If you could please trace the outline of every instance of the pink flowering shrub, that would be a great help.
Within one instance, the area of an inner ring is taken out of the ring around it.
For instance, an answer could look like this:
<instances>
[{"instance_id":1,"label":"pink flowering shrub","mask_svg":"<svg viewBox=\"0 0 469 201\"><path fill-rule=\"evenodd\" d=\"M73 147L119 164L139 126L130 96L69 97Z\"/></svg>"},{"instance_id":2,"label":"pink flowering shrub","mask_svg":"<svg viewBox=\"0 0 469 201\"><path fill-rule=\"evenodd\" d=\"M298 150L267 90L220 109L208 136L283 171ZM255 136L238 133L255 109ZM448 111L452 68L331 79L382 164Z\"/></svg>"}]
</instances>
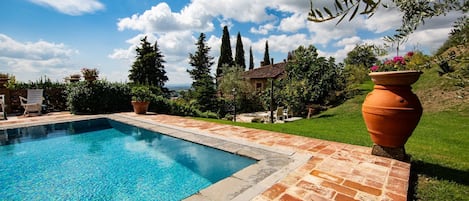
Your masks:
<instances>
[{"instance_id":1,"label":"pink flowering shrub","mask_svg":"<svg viewBox=\"0 0 469 201\"><path fill-rule=\"evenodd\" d=\"M381 66L377 65L374 65L369 69L373 72L381 72L390 71L407 70L406 66L406 62L410 61L414 53L412 52L408 52L404 57L402 56L396 56L392 59L389 59L385 60Z\"/></svg>"}]
</instances>

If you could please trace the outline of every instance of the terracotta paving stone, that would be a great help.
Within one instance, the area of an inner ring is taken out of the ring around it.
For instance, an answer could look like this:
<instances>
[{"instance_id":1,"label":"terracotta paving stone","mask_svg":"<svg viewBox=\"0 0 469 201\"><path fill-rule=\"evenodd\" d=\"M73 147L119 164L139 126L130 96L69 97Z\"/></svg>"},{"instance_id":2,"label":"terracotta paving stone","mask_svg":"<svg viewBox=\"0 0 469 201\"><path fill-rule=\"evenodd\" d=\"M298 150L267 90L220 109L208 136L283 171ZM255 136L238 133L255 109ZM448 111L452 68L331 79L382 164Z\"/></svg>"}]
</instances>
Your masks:
<instances>
[{"instance_id":1,"label":"terracotta paving stone","mask_svg":"<svg viewBox=\"0 0 469 201\"><path fill-rule=\"evenodd\" d=\"M337 183L341 183L345 180L344 179L328 173L317 170L314 170L310 172L311 175L321 178Z\"/></svg>"},{"instance_id":2,"label":"terracotta paving stone","mask_svg":"<svg viewBox=\"0 0 469 201\"><path fill-rule=\"evenodd\" d=\"M408 179L410 175L409 176L409 172L404 168L401 168L396 166L392 166L394 167L391 167L391 171L389 175L393 177L396 177L402 179Z\"/></svg>"},{"instance_id":3,"label":"terracotta paving stone","mask_svg":"<svg viewBox=\"0 0 469 201\"><path fill-rule=\"evenodd\" d=\"M408 187L408 181L406 180L402 180L397 178L391 177L389 177L388 180L387 184L384 186L389 190L399 194L398 192L403 192L407 191Z\"/></svg>"},{"instance_id":4,"label":"terracotta paving stone","mask_svg":"<svg viewBox=\"0 0 469 201\"><path fill-rule=\"evenodd\" d=\"M357 194L357 191L350 188L345 187L342 185L341 185L327 181L324 181L321 185L324 187L330 188L335 190L336 192L353 197L354 196Z\"/></svg>"},{"instance_id":5,"label":"terracotta paving stone","mask_svg":"<svg viewBox=\"0 0 469 201\"><path fill-rule=\"evenodd\" d=\"M352 197L345 195L341 194L337 194L335 198L336 201L359 201L357 200Z\"/></svg>"},{"instance_id":6,"label":"terracotta paving stone","mask_svg":"<svg viewBox=\"0 0 469 201\"><path fill-rule=\"evenodd\" d=\"M384 200L400 201L405 201L407 200L406 197L395 194L390 192L387 192L385 193L386 197Z\"/></svg>"},{"instance_id":7,"label":"terracotta paving stone","mask_svg":"<svg viewBox=\"0 0 469 201\"><path fill-rule=\"evenodd\" d=\"M331 199L334 195L336 193L329 188L324 188L323 186L317 185L316 184L305 181L300 181L296 186L306 190L314 192L320 195Z\"/></svg>"},{"instance_id":8,"label":"terracotta paving stone","mask_svg":"<svg viewBox=\"0 0 469 201\"><path fill-rule=\"evenodd\" d=\"M304 200L300 199L288 194L286 194L282 196L279 200L280 201L302 201Z\"/></svg>"},{"instance_id":9,"label":"terracotta paving stone","mask_svg":"<svg viewBox=\"0 0 469 201\"><path fill-rule=\"evenodd\" d=\"M403 168L410 168L410 163L400 162L402 161L393 160L392 163L393 166L395 166Z\"/></svg>"},{"instance_id":10,"label":"terracotta paving stone","mask_svg":"<svg viewBox=\"0 0 469 201\"><path fill-rule=\"evenodd\" d=\"M304 197L304 200L313 201L329 201L334 199L325 198L321 196L314 193L311 193Z\"/></svg>"},{"instance_id":11,"label":"terracotta paving stone","mask_svg":"<svg viewBox=\"0 0 469 201\"><path fill-rule=\"evenodd\" d=\"M186 117L155 114L139 115L129 112L117 114L122 117L130 117L147 121L152 121L162 124L190 129L194 132L202 131L206 134L239 141L249 142L304 153L313 155L305 164L301 164L293 171L278 179L277 183L269 187L262 193L253 198L254 201L303 200L312 200L316 201L329 200L365 200L398 201L407 199L408 182L410 171L410 164L395 160L371 155L371 148L292 135L275 132L240 127L196 120ZM67 112L60 112L34 117L19 118L15 117L5 121L0 121L0 129L4 126L34 122L38 123L52 119L61 120L83 118L87 115L72 115Z\"/></svg>"},{"instance_id":12,"label":"terracotta paving stone","mask_svg":"<svg viewBox=\"0 0 469 201\"><path fill-rule=\"evenodd\" d=\"M279 182L287 186L295 186L300 180L304 175L305 174L297 171L295 171L289 174L284 178Z\"/></svg>"},{"instance_id":13,"label":"terracotta paving stone","mask_svg":"<svg viewBox=\"0 0 469 201\"><path fill-rule=\"evenodd\" d=\"M327 149L324 149L318 152L320 153L328 155L330 155L336 152L336 150L335 149L331 149L325 148Z\"/></svg>"},{"instance_id":14,"label":"terracotta paving stone","mask_svg":"<svg viewBox=\"0 0 469 201\"><path fill-rule=\"evenodd\" d=\"M363 185L359 183L347 180L344 183L344 185L353 189L354 189L370 194L375 195L377 196L382 194L382 190L375 188L369 186Z\"/></svg>"},{"instance_id":15,"label":"terracotta paving stone","mask_svg":"<svg viewBox=\"0 0 469 201\"><path fill-rule=\"evenodd\" d=\"M313 147L309 149L308 150L308 151L315 152L316 152L323 149L327 147L327 145L325 144L320 144L318 145Z\"/></svg>"},{"instance_id":16,"label":"terracotta paving stone","mask_svg":"<svg viewBox=\"0 0 469 201\"><path fill-rule=\"evenodd\" d=\"M387 168L391 166L391 162L392 162L391 160L379 159L375 161L374 160L374 164L382 166Z\"/></svg>"},{"instance_id":17,"label":"terracotta paving stone","mask_svg":"<svg viewBox=\"0 0 469 201\"><path fill-rule=\"evenodd\" d=\"M376 196L369 194L361 192L360 193L356 193L358 194L354 197L354 199L364 201L373 201L381 199L378 197L380 196Z\"/></svg>"},{"instance_id":18,"label":"terracotta paving stone","mask_svg":"<svg viewBox=\"0 0 469 201\"><path fill-rule=\"evenodd\" d=\"M290 187L287 192L287 194L289 194L299 198L303 198L307 195L309 191L302 189L303 188Z\"/></svg>"},{"instance_id":19,"label":"terracotta paving stone","mask_svg":"<svg viewBox=\"0 0 469 201\"><path fill-rule=\"evenodd\" d=\"M381 189L384 185L383 183L370 179L366 179L364 183L366 185L379 189Z\"/></svg>"},{"instance_id":20,"label":"terracotta paving stone","mask_svg":"<svg viewBox=\"0 0 469 201\"><path fill-rule=\"evenodd\" d=\"M272 186L263 193L263 195L267 198L272 200L276 198L283 193L284 193L287 188L287 187L281 184L276 184Z\"/></svg>"}]
</instances>

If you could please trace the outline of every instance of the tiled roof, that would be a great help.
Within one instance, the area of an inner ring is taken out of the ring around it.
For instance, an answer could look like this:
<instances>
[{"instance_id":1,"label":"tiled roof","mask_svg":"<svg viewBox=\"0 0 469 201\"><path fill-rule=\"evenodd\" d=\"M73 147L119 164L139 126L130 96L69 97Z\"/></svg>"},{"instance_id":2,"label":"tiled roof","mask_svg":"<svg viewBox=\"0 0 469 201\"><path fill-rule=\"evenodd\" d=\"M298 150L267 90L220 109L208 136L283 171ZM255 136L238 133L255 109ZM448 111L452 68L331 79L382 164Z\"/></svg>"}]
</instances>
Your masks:
<instances>
[{"instance_id":1,"label":"tiled roof","mask_svg":"<svg viewBox=\"0 0 469 201\"><path fill-rule=\"evenodd\" d=\"M283 75L283 74L285 70L286 62L282 62L272 65L267 65L247 71L244 73L244 77L247 78L253 79L254 78L276 78Z\"/></svg>"}]
</instances>

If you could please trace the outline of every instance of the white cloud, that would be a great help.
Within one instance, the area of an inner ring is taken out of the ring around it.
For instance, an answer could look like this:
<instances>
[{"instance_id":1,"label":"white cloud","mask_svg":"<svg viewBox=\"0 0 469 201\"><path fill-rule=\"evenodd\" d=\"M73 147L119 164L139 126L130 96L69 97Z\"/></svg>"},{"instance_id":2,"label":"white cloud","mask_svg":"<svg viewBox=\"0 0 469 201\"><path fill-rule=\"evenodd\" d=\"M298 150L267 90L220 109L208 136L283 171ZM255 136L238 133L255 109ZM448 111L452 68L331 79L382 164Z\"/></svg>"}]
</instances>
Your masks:
<instances>
[{"instance_id":1,"label":"white cloud","mask_svg":"<svg viewBox=\"0 0 469 201\"><path fill-rule=\"evenodd\" d=\"M162 33L178 31L184 30L203 31L209 31L213 30L214 26L211 21L211 17L203 12L199 12L195 14L190 11L187 7L179 13L173 13L171 9L167 3L159 3L159 4L146 11L142 15L135 14L130 17L119 19L118 25L118 29L121 31L127 29L138 30L147 33Z\"/></svg>"},{"instance_id":2,"label":"white cloud","mask_svg":"<svg viewBox=\"0 0 469 201\"><path fill-rule=\"evenodd\" d=\"M34 80L39 79L40 76L45 75L55 80L61 79L66 76L69 71L67 67L70 65L70 58L74 55L78 54L77 50L70 49L61 43L59 44L43 41L22 43L15 40L4 34L0 34L0 71L14 74L19 80Z\"/></svg>"},{"instance_id":3,"label":"white cloud","mask_svg":"<svg viewBox=\"0 0 469 201\"><path fill-rule=\"evenodd\" d=\"M291 16L286 18L284 18L282 19L279 26L279 30L286 32L295 32L306 27L307 19L307 18L306 14L302 13L296 13Z\"/></svg>"},{"instance_id":4,"label":"white cloud","mask_svg":"<svg viewBox=\"0 0 469 201\"><path fill-rule=\"evenodd\" d=\"M262 38L252 43L253 53L259 57L257 58L262 58L265 51L265 43L267 39L269 47L269 56L274 59L274 63L279 62L287 58L288 52L297 49L301 45L306 46L310 45L314 45L311 39L305 34L298 34L290 35L283 34L279 35L271 35L267 38ZM257 66L259 60L255 57L255 65ZM248 62L248 58L249 54L248 50L246 56Z\"/></svg>"},{"instance_id":5,"label":"white cloud","mask_svg":"<svg viewBox=\"0 0 469 201\"><path fill-rule=\"evenodd\" d=\"M233 19L239 22L252 22L259 23L274 19L277 17L267 13L266 9L272 2L261 0L226 0L222 1L204 0L194 0L191 4L186 7L188 13L192 13L192 17L196 13L204 12L213 17L222 16L222 18Z\"/></svg>"},{"instance_id":6,"label":"white cloud","mask_svg":"<svg viewBox=\"0 0 469 201\"><path fill-rule=\"evenodd\" d=\"M428 50L427 54L430 54L434 52L446 41L448 37L448 33L450 32L451 28L440 28L436 29L429 29L425 30L417 31L411 35L409 39L405 45L401 50L406 51L411 51L417 48L418 49L424 49Z\"/></svg>"},{"instance_id":7,"label":"white cloud","mask_svg":"<svg viewBox=\"0 0 469 201\"><path fill-rule=\"evenodd\" d=\"M251 33L258 34L267 35L270 31L274 30L275 26L271 23L267 23L267 24L262 25L257 28L257 29L253 27L250 30Z\"/></svg>"},{"instance_id":8,"label":"white cloud","mask_svg":"<svg viewBox=\"0 0 469 201\"><path fill-rule=\"evenodd\" d=\"M75 16L80 15L87 13L93 13L93 12L105 9L105 6L97 0L30 0L31 2L42 6L51 7L56 10L62 13Z\"/></svg>"},{"instance_id":9,"label":"white cloud","mask_svg":"<svg viewBox=\"0 0 469 201\"><path fill-rule=\"evenodd\" d=\"M361 42L361 38L357 36L351 36L353 37L344 38L338 41L338 42L334 45L338 47L351 45L360 44Z\"/></svg>"},{"instance_id":10,"label":"white cloud","mask_svg":"<svg viewBox=\"0 0 469 201\"><path fill-rule=\"evenodd\" d=\"M394 30L400 26L402 15L396 8L388 8L390 9L379 8L377 12L372 16L366 20L364 21L364 25L367 30L377 33L382 33L390 30Z\"/></svg>"},{"instance_id":11,"label":"white cloud","mask_svg":"<svg viewBox=\"0 0 469 201\"><path fill-rule=\"evenodd\" d=\"M59 57L68 57L75 52L74 51L66 48L64 44L58 44L46 42L41 40L37 42L33 43L29 42L23 43L18 42L4 34L0 34L0 57L17 58L33 60L46 60Z\"/></svg>"}]
</instances>

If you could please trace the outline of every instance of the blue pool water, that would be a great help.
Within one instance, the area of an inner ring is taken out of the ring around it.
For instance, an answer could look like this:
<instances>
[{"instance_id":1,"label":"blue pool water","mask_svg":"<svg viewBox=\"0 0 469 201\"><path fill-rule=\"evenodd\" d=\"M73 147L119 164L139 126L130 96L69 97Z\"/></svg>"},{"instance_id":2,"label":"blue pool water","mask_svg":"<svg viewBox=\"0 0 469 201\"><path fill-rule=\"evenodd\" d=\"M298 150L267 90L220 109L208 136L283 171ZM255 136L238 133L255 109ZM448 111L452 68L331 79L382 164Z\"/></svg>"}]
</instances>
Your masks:
<instances>
[{"instance_id":1,"label":"blue pool water","mask_svg":"<svg viewBox=\"0 0 469 201\"><path fill-rule=\"evenodd\" d=\"M91 120L4 130L0 130L1 135L9 134L8 140L1 138L0 155L0 200L178 200L183 199L216 182L256 162L255 160L178 139L107 119Z\"/></svg>"}]
</instances>

